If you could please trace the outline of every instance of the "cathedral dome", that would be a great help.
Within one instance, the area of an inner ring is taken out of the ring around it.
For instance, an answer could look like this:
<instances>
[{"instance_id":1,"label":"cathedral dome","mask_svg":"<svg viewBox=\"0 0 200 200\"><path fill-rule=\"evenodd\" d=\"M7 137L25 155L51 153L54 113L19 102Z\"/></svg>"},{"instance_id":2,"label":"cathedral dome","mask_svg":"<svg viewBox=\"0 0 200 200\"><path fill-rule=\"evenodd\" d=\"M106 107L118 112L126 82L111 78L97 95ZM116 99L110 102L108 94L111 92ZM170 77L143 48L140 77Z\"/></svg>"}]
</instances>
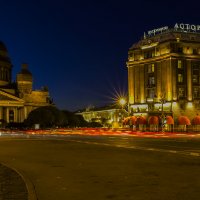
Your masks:
<instances>
[{"instance_id":1,"label":"cathedral dome","mask_svg":"<svg viewBox=\"0 0 200 200\"><path fill-rule=\"evenodd\" d=\"M0 42L0 50L2 51L6 51L7 53L7 49L5 45L1 40Z\"/></svg>"},{"instance_id":2,"label":"cathedral dome","mask_svg":"<svg viewBox=\"0 0 200 200\"><path fill-rule=\"evenodd\" d=\"M5 45L1 40L0 42L0 86L9 85L7 84L11 83L11 76L12 64L8 55L8 53L7 49Z\"/></svg>"}]
</instances>

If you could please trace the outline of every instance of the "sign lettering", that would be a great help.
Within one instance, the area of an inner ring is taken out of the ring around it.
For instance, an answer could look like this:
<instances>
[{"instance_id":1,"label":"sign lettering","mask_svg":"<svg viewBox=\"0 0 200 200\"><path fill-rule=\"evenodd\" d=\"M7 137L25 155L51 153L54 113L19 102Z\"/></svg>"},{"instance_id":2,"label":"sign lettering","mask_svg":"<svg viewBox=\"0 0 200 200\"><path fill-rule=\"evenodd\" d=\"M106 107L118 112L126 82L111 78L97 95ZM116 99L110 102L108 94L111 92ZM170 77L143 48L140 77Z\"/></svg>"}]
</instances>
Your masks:
<instances>
[{"instance_id":1,"label":"sign lettering","mask_svg":"<svg viewBox=\"0 0 200 200\"><path fill-rule=\"evenodd\" d=\"M175 31L176 30L180 30L186 32L200 32L200 25L196 25L192 24L193 25L181 23L180 24L176 23L174 26ZM147 35L144 31L144 38L155 35L159 33L165 32L169 29L168 26L164 26L164 27L159 28L148 31L147 30Z\"/></svg>"}]
</instances>

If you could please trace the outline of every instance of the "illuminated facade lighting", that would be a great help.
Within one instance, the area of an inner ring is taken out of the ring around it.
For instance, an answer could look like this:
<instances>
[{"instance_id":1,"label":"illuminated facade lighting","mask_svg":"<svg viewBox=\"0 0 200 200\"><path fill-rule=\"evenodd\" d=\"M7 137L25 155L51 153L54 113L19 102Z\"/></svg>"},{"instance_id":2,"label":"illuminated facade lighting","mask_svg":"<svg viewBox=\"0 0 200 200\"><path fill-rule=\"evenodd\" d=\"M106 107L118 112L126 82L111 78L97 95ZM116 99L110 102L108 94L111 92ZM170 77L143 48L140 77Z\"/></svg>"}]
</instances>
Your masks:
<instances>
[{"instance_id":1,"label":"illuminated facade lighting","mask_svg":"<svg viewBox=\"0 0 200 200\"><path fill-rule=\"evenodd\" d=\"M200 113L200 25L177 24L171 29L167 26L162 28L151 30L144 34L144 38L131 46L128 52L128 59L127 63L128 73L128 96L129 112L135 114L139 112L144 114L153 115L159 115L162 111L166 115L170 115L177 119L181 115L185 115L192 119L198 114ZM144 109L143 105L146 105Z\"/></svg>"}]
</instances>

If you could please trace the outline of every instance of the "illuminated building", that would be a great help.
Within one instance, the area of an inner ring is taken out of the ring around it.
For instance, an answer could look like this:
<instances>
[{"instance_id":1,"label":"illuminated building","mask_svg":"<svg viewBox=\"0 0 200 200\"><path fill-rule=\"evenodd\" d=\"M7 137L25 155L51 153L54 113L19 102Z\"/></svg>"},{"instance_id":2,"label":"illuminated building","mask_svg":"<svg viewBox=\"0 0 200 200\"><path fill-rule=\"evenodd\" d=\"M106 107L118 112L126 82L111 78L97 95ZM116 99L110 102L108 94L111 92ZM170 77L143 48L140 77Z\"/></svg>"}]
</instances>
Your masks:
<instances>
[{"instance_id":1,"label":"illuminated building","mask_svg":"<svg viewBox=\"0 0 200 200\"><path fill-rule=\"evenodd\" d=\"M6 46L0 41L0 126L5 123L16 122L22 122L26 119L28 115L32 110L41 106L47 106L52 103L50 99L48 89L44 88L41 90L33 90L32 88L33 82L33 78L31 73L28 69L28 64L22 64L22 69L17 75L16 82L12 82L12 64L10 59L8 53Z\"/></svg>"},{"instance_id":2,"label":"illuminated building","mask_svg":"<svg viewBox=\"0 0 200 200\"><path fill-rule=\"evenodd\" d=\"M83 111L80 111L75 114L82 115L84 119L88 122L97 122L101 124L102 126L106 127L110 127L117 128L122 126L122 121L126 116L127 118L127 112L126 110L121 108L121 106L115 105L108 105L110 106L106 106L97 108L88 108Z\"/></svg>"},{"instance_id":3,"label":"illuminated building","mask_svg":"<svg viewBox=\"0 0 200 200\"><path fill-rule=\"evenodd\" d=\"M166 115L173 116L175 120L182 115L188 116L191 121L197 114L200 114L200 31L200 25L176 24L173 28L164 27L159 29L155 29L144 34L144 37L139 41L131 46L128 53L128 59L127 63L128 73L129 112L134 115L144 115L149 116L156 115L158 116L162 114Z\"/></svg>"}]
</instances>

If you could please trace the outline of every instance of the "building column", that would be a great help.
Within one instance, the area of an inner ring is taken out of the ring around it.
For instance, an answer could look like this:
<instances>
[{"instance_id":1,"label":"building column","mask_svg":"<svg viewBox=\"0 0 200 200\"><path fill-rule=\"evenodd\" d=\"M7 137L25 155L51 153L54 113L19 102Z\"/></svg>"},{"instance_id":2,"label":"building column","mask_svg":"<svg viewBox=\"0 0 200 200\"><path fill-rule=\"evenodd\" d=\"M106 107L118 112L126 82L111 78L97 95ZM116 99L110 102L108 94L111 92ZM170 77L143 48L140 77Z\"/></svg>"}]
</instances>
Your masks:
<instances>
[{"instance_id":1,"label":"building column","mask_svg":"<svg viewBox=\"0 0 200 200\"><path fill-rule=\"evenodd\" d=\"M159 99L161 95L161 63L159 62L156 63L156 69L155 67L156 72L155 70L156 74L156 90L157 88L156 93L158 99Z\"/></svg>"},{"instance_id":2,"label":"building column","mask_svg":"<svg viewBox=\"0 0 200 200\"><path fill-rule=\"evenodd\" d=\"M19 108L18 115L19 122L23 122L23 118L24 120L23 115L24 109L23 108Z\"/></svg>"},{"instance_id":3,"label":"building column","mask_svg":"<svg viewBox=\"0 0 200 200\"><path fill-rule=\"evenodd\" d=\"M3 119L3 107L0 107L0 119Z\"/></svg>"},{"instance_id":4,"label":"building column","mask_svg":"<svg viewBox=\"0 0 200 200\"><path fill-rule=\"evenodd\" d=\"M139 103L140 101L140 66L138 65L134 67L134 101L135 103Z\"/></svg>"},{"instance_id":5,"label":"building column","mask_svg":"<svg viewBox=\"0 0 200 200\"><path fill-rule=\"evenodd\" d=\"M5 119L8 124L9 122L9 107L6 107L6 119Z\"/></svg>"},{"instance_id":6,"label":"building column","mask_svg":"<svg viewBox=\"0 0 200 200\"><path fill-rule=\"evenodd\" d=\"M24 114L23 119L24 121L27 117L27 107L24 106Z\"/></svg>"},{"instance_id":7,"label":"building column","mask_svg":"<svg viewBox=\"0 0 200 200\"><path fill-rule=\"evenodd\" d=\"M191 60L187 60L187 99L188 101L192 101L192 80L191 73L192 75L191 70Z\"/></svg>"},{"instance_id":8,"label":"building column","mask_svg":"<svg viewBox=\"0 0 200 200\"><path fill-rule=\"evenodd\" d=\"M140 103L144 103L145 102L144 89L144 65L141 65L140 68Z\"/></svg>"},{"instance_id":9,"label":"building column","mask_svg":"<svg viewBox=\"0 0 200 200\"><path fill-rule=\"evenodd\" d=\"M167 65L168 65L167 70L167 74L166 72L167 78L167 91L166 95L167 101L171 101L172 99L172 69L171 60L171 56L168 61L166 62L168 62Z\"/></svg>"},{"instance_id":10,"label":"building column","mask_svg":"<svg viewBox=\"0 0 200 200\"><path fill-rule=\"evenodd\" d=\"M129 104L134 104L134 100L135 102L134 97L134 67L132 66L128 66L128 85L129 99Z\"/></svg>"},{"instance_id":11,"label":"building column","mask_svg":"<svg viewBox=\"0 0 200 200\"><path fill-rule=\"evenodd\" d=\"M176 74L177 66L177 61L175 60L171 60L172 70L172 98L175 102L177 99L177 72Z\"/></svg>"}]
</instances>

